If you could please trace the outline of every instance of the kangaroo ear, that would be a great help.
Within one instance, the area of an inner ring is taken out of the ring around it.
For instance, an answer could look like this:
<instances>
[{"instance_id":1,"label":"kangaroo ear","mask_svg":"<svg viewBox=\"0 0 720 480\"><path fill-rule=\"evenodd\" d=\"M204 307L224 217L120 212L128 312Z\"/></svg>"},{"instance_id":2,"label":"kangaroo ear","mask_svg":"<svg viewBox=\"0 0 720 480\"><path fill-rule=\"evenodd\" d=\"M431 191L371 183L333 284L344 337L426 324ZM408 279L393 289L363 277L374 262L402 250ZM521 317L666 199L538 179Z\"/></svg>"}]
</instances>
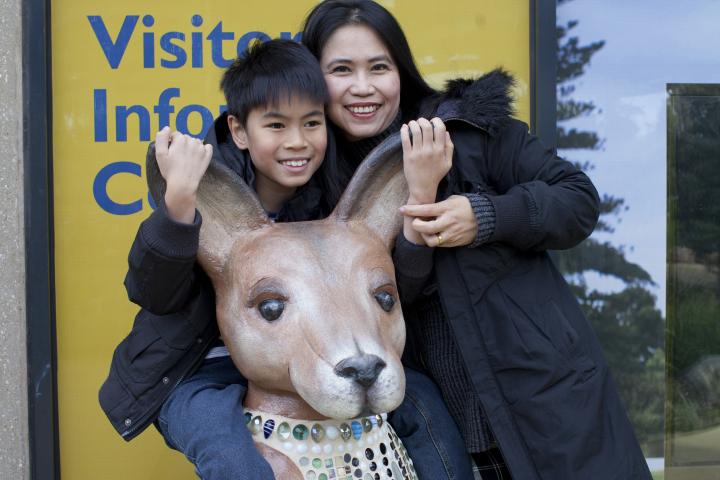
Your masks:
<instances>
[{"instance_id":1,"label":"kangaroo ear","mask_svg":"<svg viewBox=\"0 0 720 480\"><path fill-rule=\"evenodd\" d=\"M254 230L272 225L254 193L233 171L215 161L211 162L200 183L197 194L197 208L202 217L198 255L198 260L212 278L222 272L233 245L236 241ZM156 159L154 141L149 147L146 159L146 167L148 187L156 204L162 201L166 190L166 183L160 172Z\"/></svg>"},{"instance_id":2,"label":"kangaroo ear","mask_svg":"<svg viewBox=\"0 0 720 480\"><path fill-rule=\"evenodd\" d=\"M408 199L408 189L403 170L402 146L399 133L388 138L371 152L357 169L334 211L333 215L338 222L362 222L377 234L389 249L402 226L402 216L398 210Z\"/></svg>"}]
</instances>

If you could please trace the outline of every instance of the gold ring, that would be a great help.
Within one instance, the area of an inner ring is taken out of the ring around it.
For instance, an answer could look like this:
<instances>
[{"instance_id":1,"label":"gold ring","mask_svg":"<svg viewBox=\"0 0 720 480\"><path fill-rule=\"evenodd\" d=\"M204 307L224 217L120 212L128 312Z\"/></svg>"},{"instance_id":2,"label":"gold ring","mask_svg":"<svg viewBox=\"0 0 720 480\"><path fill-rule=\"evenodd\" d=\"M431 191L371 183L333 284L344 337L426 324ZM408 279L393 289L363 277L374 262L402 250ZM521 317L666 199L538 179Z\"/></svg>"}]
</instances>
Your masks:
<instances>
[{"instance_id":1,"label":"gold ring","mask_svg":"<svg viewBox=\"0 0 720 480\"><path fill-rule=\"evenodd\" d=\"M442 234L436 233L437 241L437 246L440 246L442 244L443 240Z\"/></svg>"}]
</instances>

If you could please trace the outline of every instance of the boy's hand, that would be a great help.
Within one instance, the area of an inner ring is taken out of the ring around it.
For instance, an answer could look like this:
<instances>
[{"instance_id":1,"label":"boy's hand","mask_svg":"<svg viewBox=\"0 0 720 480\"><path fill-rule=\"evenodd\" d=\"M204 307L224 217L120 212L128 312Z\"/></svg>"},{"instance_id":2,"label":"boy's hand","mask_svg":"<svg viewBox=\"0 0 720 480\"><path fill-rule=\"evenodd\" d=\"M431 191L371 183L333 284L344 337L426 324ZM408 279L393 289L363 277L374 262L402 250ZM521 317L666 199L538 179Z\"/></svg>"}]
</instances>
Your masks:
<instances>
[{"instance_id":1,"label":"boy's hand","mask_svg":"<svg viewBox=\"0 0 720 480\"><path fill-rule=\"evenodd\" d=\"M156 136L156 158L159 169L167 185L165 196L165 202L170 218L178 222L189 223L194 222L195 212L196 194L200 182L209 164L213 150L212 145L205 145L199 140L177 132L171 132L169 127L164 127Z\"/></svg>"},{"instance_id":2,"label":"boy's hand","mask_svg":"<svg viewBox=\"0 0 720 480\"><path fill-rule=\"evenodd\" d=\"M440 182L449 171L452 165L452 159L454 147L443 122L438 117L428 121L425 117L401 126L401 136L403 152L403 165L405 177L409 188L408 205L421 204L430 204L434 202L437 194L437 188ZM418 231L413 228L413 216L405 215L404 220L403 232L407 240L416 244L429 244Z\"/></svg>"},{"instance_id":3,"label":"boy's hand","mask_svg":"<svg viewBox=\"0 0 720 480\"><path fill-rule=\"evenodd\" d=\"M442 120L435 118L429 121L423 117L402 126L401 133L403 152L403 164L405 176L408 184L410 195L408 203L413 204L424 204L434 202L440 181L446 176L452 165L452 159L454 146Z\"/></svg>"}]
</instances>

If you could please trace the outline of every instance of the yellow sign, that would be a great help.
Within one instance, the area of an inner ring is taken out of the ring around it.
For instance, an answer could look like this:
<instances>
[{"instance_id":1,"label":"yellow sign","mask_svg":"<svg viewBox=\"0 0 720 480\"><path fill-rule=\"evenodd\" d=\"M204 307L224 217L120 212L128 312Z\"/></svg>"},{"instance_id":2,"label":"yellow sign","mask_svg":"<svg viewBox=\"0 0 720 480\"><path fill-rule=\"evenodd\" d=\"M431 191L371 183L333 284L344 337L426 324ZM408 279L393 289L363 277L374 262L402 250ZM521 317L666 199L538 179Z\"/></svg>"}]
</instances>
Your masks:
<instances>
[{"instance_id":1,"label":"yellow sign","mask_svg":"<svg viewBox=\"0 0 720 480\"><path fill-rule=\"evenodd\" d=\"M127 267L127 255L138 225L151 211L144 175L144 156L147 144L162 125L201 137L224 107L218 81L224 67L251 41L280 37L297 39L303 18L316 1L277 0L144 2L136 0L113 2L56 0L52 1L53 134L59 422L62 477L74 480L195 478L192 466L179 454L169 449L152 427L130 443L124 442L109 424L99 406L96 393L107 374L113 349L130 330L137 308L128 301L122 283ZM529 10L528 1L462 0L439 2L432 0L390 0L382 2L399 20L408 37L419 68L433 86L440 87L444 80L458 76L475 76L502 65L517 77L518 117L527 120L529 109Z\"/></svg>"}]
</instances>

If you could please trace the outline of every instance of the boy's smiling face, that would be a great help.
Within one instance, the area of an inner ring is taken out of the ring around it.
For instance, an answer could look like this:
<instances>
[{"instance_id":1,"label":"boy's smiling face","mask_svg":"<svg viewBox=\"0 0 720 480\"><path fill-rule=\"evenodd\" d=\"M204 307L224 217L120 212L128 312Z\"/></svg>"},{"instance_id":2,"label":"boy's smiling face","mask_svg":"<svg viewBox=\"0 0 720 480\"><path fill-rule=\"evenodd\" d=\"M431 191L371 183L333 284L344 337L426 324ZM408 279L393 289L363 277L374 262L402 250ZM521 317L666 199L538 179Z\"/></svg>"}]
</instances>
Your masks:
<instances>
[{"instance_id":1,"label":"boy's smiling face","mask_svg":"<svg viewBox=\"0 0 720 480\"><path fill-rule=\"evenodd\" d=\"M229 117L230 130L237 146L242 149L248 149L256 174L256 189L261 202L266 211L277 212L285 201L291 197L297 188L307 183L321 165L325 155L327 144L327 135L323 104L297 95L282 98L276 104L257 108L250 110L244 129L233 115Z\"/></svg>"}]
</instances>

